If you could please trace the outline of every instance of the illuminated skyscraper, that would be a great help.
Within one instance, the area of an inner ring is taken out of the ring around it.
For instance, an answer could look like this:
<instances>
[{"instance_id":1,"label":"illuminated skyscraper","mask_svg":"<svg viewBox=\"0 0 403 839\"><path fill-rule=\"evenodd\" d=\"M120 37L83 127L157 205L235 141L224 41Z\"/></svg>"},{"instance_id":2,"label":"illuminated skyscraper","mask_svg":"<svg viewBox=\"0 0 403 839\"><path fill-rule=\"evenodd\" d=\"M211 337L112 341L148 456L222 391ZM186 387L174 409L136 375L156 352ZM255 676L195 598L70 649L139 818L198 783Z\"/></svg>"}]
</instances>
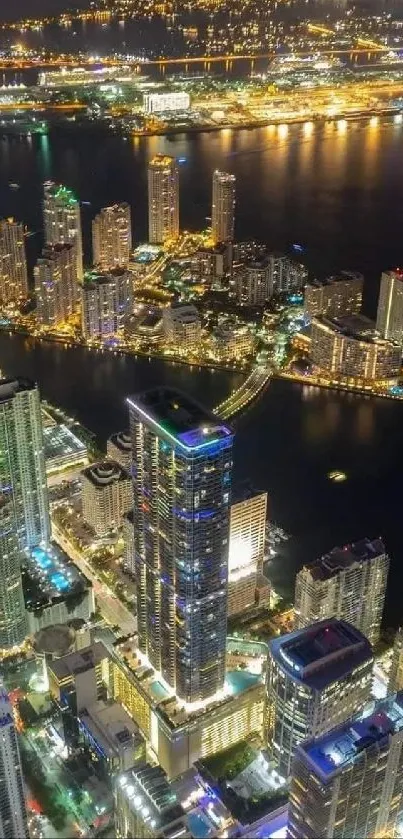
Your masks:
<instances>
[{"instance_id":1,"label":"illuminated skyscraper","mask_svg":"<svg viewBox=\"0 0 403 839\"><path fill-rule=\"evenodd\" d=\"M131 211L129 204L123 203L103 208L95 218L92 223L93 261L95 265L104 271L117 267L125 266L129 263L132 246Z\"/></svg>"},{"instance_id":2,"label":"illuminated skyscraper","mask_svg":"<svg viewBox=\"0 0 403 839\"><path fill-rule=\"evenodd\" d=\"M82 331L85 339L102 339L116 335L123 327L125 318L132 313L133 295L133 278L131 273L123 268L116 268L104 274L94 271L87 271L81 290L82 304Z\"/></svg>"},{"instance_id":3,"label":"illuminated skyscraper","mask_svg":"<svg viewBox=\"0 0 403 839\"><path fill-rule=\"evenodd\" d=\"M42 542L47 543L50 537L50 528L41 411L38 387L32 382L22 379L2 379L0 383L0 450L2 454L0 461L0 480L3 494L9 495L12 503L15 531L22 549L35 547Z\"/></svg>"},{"instance_id":4,"label":"illuminated skyscraper","mask_svg":"<svg viewBox=\"0 0 403 839\"><path fill-rule=\"evenodd\" d=\"M212 189L212 236L215 244L222 242L232 242L234 238L235 210L235 201L236 177L232 174L215 170L213 174Z\"/></svg>"},{"instance_id":5,"label":"illuminated skyscraper","mask_svg":"<svg viewBox=\"0 0 403 839\"><path fill-rule=\"evenodd\" d=\"M21 575L21 568L22 552L19 544L14 513L12 492L2 492L0 496L0 650L9 649L22 643L27 635L27 627Z\"/></svg>"},{"instance_id":6,"label":"illuminated skyscraper","mask_svg":"<svg viewBox=\"0 0 403 839\"><path fill-rule=\"evenodd\" d=\"M163 244L167 241L177 238L179 234L179 170L175 158L159 154L154 157L148 164L148 207L149 229L149 241L153 244Z\"/></svg>"},{"instance_id":7,"label":"illuminated skyscraper","mask_svg":"<svg viewBox=\"0 0 403 839\"><path fill-rule=\"evenodd\" d=\"M44 184L44 202L43 206L44 216L45 243L53 245L71 242L75 244L76 251L77 279L83 280L83 255L81 221L80 206L72 191L65 187L49 181Z\"/></svg>"},{"instance_id":8,"label":"illuminated skyscraper","mask_svg":"<svg viewBox=\"0 0 403 839\"><path fill-rule=\"evenodd\" d=\"M397 836L403 810L403 694L397 694L377 702L368 716L349 721L316 739L309 740L297 747L293 764L289 803L287 836L297 839L309 839L313 837L345 839L352 837L380 837Z\"/></svg>"},{"instance_id":9,"label":"illuminated skyscraper","mask_svg":"<svg viewBox=\"0 0 403 839\"><path fill-rule=\"evenodd\" d=\"M23 780L20 756L16 731L11 703L5 690L0 688L0 836L6 839L28 839L29 835L23 785Z\"/></svg>"},{"instance_id":10,"label":"illuminated skyscraper","mask_svg":"<svg viewBox=\"0 0 403 839\"><path fill-rule=\"evenodd\" d=\"M44 248L42 256L38 261L34 269L35 289L37 306L36 311L38 321L42 326L55 327L65 322L77 309L78 303L78 289L75 246L72 242L52 246L48 245Z\"/></svg>"},{"instance_id":11,"label":"illuminated skyscraper","mask_svg":"<svg viewBox=\"0 0 403 839\"><path fill-rule=\"evenodd\" d=\"M395 341L402 345L403 341L403 273L399 268L394 271L383 272L381 278L380 290L378 304L376 324L376 328L384 338Z\"/></svg>"},{"instance_id":12,"label":"illuminated skyscraper","mask_svg":"<svg viewBox=\"0 0 403 839\"><path fill-rule=\"evenodd\" d=\"M228 615L240 613L254 604L257 579L257 575L263 572L267 503L267 493L262 493L231 505L230 512L229 570Z\"/></svg>"},{"instance_id":13,"label":"illuminated skyscraper","mask_svg":"<svg viewBox=\"0 0 403 839\"><path fill-rule=\"evenodd\" d=\"M16 302L27 297L28 292L26 259L25 250L23 225L11 218L0 220L0 299L3 305Z\"/></svg>"},{"instance_id":14,"label":"illuminated skyscraper","mask_svg":"<svg viewBox=\"0 0 403 839\"><path fill-rule=\"evenodd\" d=\"M208 699L223 688L225 672L228 568L229 514L231 485L233 433L218 418L181 393L168 388L160 388L129 399L133 445L134 477L134 546L137 587L137 603L139 646L150 662L182 700L190 704Z\"/></svg>"},{"instance_id":15,"label":"illuminated skyscraper","mask_svg":"<svg viewBox=\"0 0 403 839\"><path fill-rule=\"evenodd\" d=\"M270 643L268 665L269 748L278 765L279 772L286 777L290 775L292 759L296 746L307 738L319 736L363 710L371 695L373 658L371 644L359 631L345 622L333 618L276 638Z\"/></svg>"}]
</instances>

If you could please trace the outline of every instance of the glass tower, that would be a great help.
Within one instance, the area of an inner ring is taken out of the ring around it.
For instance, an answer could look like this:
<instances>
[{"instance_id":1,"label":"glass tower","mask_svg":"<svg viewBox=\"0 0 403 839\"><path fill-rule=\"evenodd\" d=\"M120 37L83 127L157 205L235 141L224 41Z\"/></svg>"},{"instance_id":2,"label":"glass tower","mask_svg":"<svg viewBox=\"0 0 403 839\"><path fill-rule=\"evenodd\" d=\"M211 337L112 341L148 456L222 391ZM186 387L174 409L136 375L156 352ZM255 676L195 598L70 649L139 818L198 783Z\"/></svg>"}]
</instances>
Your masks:
<instances>
[{"instance_id":1,"label":"glass tower","mask_svg":"<svg viewBox=\"0 0 403 839\"><path fill-rule=\"evenodd\" d=\"M26 808L24 796L22 771L16 731L13 717L12 708L7 693L0 686L0 836L6 839L28 839L29 835L28 829Z\"/></svg>"},{"instance_id":2,"label":"glass tower","mask_svg":"<svg viewBox=\"0 0 403 839\"><path fill-rule=\"evenodd\" d=\"M22 552L18 540L15 523L12 497L12 493L2 492L0 496L0 650L6 650L21 645L26 638L27 630L25 607L22 585L21 570Z\"/></svg>"},{"instance_id":3,"label":"glass tower","mask_svg":"<svg viewBox=\"0 0 403 839\"><path fill-rule=\"evenodd\" d=\"M183 394L168 388L160 388L129 399L134 467L134 554L137 585L139 648L181 699L190 704L206 700L223 688L225 673L229 534L233 433L219 419Z\"/></svg>"}]
</instances>

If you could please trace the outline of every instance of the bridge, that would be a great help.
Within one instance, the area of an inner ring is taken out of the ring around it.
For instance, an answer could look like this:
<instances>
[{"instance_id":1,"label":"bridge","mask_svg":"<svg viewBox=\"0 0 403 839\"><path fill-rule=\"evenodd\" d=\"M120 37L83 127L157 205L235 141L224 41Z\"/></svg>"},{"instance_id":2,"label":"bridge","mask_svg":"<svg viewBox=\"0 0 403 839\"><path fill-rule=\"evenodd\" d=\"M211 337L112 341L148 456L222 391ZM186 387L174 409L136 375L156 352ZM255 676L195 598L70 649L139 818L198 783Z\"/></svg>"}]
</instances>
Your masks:
<instances>
[{"instance_id":1,"label":"bridge","mask_svg":"<svg viewBox=\"0 0 403 839\"><path fill-rule=\"evenodd\" d=\"M267 365L256 365L246 380L242 383L240 387L236 390L225 400L215 407L214 412L223 419L226 420L238 413L253 401L263 389L268 382L272 374L272 368Z\"/></svg>"}]
</instances>

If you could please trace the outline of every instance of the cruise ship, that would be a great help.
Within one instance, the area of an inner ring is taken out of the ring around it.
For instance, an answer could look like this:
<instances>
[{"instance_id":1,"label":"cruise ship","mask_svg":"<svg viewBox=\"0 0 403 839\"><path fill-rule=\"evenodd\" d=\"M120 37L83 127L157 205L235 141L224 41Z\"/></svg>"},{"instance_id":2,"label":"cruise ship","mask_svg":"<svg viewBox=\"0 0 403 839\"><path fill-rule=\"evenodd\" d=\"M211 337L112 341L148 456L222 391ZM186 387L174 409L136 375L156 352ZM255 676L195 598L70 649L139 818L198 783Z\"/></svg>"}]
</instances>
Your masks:
<instances>
[{"instance_id":1,"label":"cruise ship","mask_svg":"<svg viewBox=\"0 0 403 839\"><path fill-rule=\"evenodd\" d=\"M336 57L325 57L317 53L303 57L291 53L289 54L276 56L269 65L269 72L274 72L282 74L299 71L317 71L315 72L327 70L339 69L344 66L342 61Z\"/></svg>"}]
</instances>

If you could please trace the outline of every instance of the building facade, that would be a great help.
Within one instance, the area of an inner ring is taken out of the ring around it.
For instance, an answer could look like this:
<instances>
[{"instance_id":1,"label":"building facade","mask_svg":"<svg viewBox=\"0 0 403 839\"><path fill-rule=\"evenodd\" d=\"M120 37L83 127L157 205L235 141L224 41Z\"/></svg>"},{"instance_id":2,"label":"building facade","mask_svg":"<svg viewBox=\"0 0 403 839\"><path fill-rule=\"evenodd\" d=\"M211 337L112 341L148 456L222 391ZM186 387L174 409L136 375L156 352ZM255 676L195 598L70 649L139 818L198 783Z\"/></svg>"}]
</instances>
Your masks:
<instances>
[{"instance_id":1,"label":"building facade","mask_svg":"<svg viewBox=\"0 0 403 839\"><path fill-rule=\"evenodd\" d=\"M22 584L21 569L23 554L17 536L15 519L11 493L4 493L0 494L0 646L0 650L8 650L22 644L28 634L27 621Z\"/></svg>"},{"instance_id":2,"label":"building facade","mask_svg":"<svg viewBox=\"0 0 403 839\"><path fill-rule=\"evenodd\" d=\"M125 432L117 432L109 437L107 443L107 458L115 461L123 467L127 472L131 473L132 459L132 443L130 435Z\"/></svg>"},{"instance_id":3,"label":"building facade","mask_svg":"<svg viewBox=\"0 0 403 839\"><path fill-rule=\"evenodd\" d=\"M34 271L37 319L40 325L48 327L57 327L64 323L77 311L79 291L77 280L77 269L75 247L74 243L68 242L64 244L48 245L44 248L42 256L37 262Z\"/></svg>"},{"instance_id":4,"label":"building facade","mask_svg":"<svg viewBox=\"0 0 403 839\"><path fill-rule=\"evenodd\" d=\"M23 225L11 218L0 220L0 300L3 306L26 299L28 295L28 284Z\"/></svg>"},{"instance_id":5,"label":"building facade","mask_svg":"<svg viewBox=\"0 0 403 839\"><path fill-rule=\"evenodd\" d=\"M167 345L174 351L180 354L197 351L200 347L201 333L201 323L199 313L195 306L188 304L174 303L163 310L163 329L164 339Z\"/></svg>"},{"instance_id":6,"label":"building facade","mask_svg":"<svg viewBox=\"0 0 403 839\"><path fill-rule=\"evenodd\" d=\"M295 591L295 624L298 629L308 626L316 621L335 617L346 620L362 632L374 646L379 639L389 568L389 558L381 539L365 539L342 548L335 548L314 562L303 567L296 576Z\"/></svg>"},{"instance_id":7,"label":"building facade","mask_svg":"<svg viewBox=\"0 0 403 839\"><path fill-rule=\"evenodd\" d=\"M82 331L86 340L101 340L116 336L123 329L126 318L132 313L133 303L133 282L131 273L123 268L116 268L105 274L94 271L87 272L81 289L82 303Z\"/></svg>"},{"instance_id":8,"label":"building facade","mask_svg":"<svg viewBox=\"0 0 403 839\"><path fill-rule=\"evenodd\" d=\"M266 255L260 261L247 264L238 269L235 280L237 301L242 305L251 306L258 306L263 305L273 295L273 288L271 282L271 272L269 259Z\"/></svg>"},{"instance_id":9,"label":"building facade","mask_svg":"<svg viewBox=\"0 0 403 839\"><path fill-rule=\"evenodd\" d=\"M12 707L7 694L3 687L0 691L0 835L6 839L29 839L29 837L21 761L16 730L13 717Z\"/></svg>"},{"instance_id":10,"label":"building facade","mask_svg":"<svg viewBox=\"0 0 403 839\"><path fill-rule=\"evenodd\" d=\"M148 164L148 204L149 240L150 244L163 244L178 237L179 233L179 169L175 158L164 155L156 155Z\"/></svg>"},{"instance_id":11,"label":"building facade","mask_svg":"<svg viewBox=\"0 0 403 839\"><path fill-rule=\"evenodd\" d=\"M75 244L77 279L81 281L83 277L83 253L80 206L72 191L62 186L49 181L44 184L44 201L43 206L45 243L51 245L70 243Z\"/></svg>"},{"instance_id":12,"label":"building facade","mask_svg":"<svg viewBox=\"0 0 403 839\"><path fill-rule=\"evenodd\" d=\"M212 236L214 244L232 242L234 239L235 217L236 183L236 177L232 174L215 170L213 174L212 185Z\"/></svg>"},{"instance_id":13,"label":"building facade","mask_svg":"<svg viewBox=\"0 0 403 839\"><path fill-rule=\"evenodd\" d=\"M267 507L267 493L262 493L231 505L230 512L229 566L228 589L228 615L231 616L240 613L255 604L257 575L262 573L264 556Z\"/></svg>"},{"instance_id":14,"label":"building facade","mask_svg":"<svg viewBox=\"0 0 403 839\"><path fill-rule=\"evenodd\" d=\"M309 320L322 315L328 318L336 318L348 315L355 315L360 313L362 303L363 275L357 272L343 271L340 275L329 277L323 282L317 281L306 285L304 295L304 309L305 315Z\"/></svg>"},{"instance_id":15,"label":"building facade","mask_svg":"<svg viewBox=\"0 0 403 839\"><path fill-rule=\"evenodd\" d=\"M132 227L130 206L126 203L122 203L103 208L95 218L92 223L93 264L103 271L108 271L117 267L127 266L130 260L132 248Z\"/></svg>"},{"instance_id":16,"label":"building facade","mask_svg":"<svg viewBox=\"0 0 403 839\"><path fill-rule=\"evenodd\" d=\"M381 336L387 340L396 341L400 346L403 342L403 273L399 268L394 271L383 272L381 278L380 288L377 312L376 327Z\"/></svg>"},{"instance_id":17,"label":"building facade","mask_svg":"<svg viewBox=\"0 0 403 839\"><path fill-rule=\"evenodd\" d=\"M123 773L116 778L114 787L115 807L115 827L118 836L127 839L134 836L138 839L165 839L165 837L179 837L186 839L192 834L188 833L184 811L178 800L173 787L169 782L165 773L160 766L154 766L145 762L141 762L128 772Z\"/></svg>"},{"instance_id":18,"label":"building facade","mask_svg":"<svg viewBox=\"0 0 403 839\"><path fill-rule=\"evenodd\" d=\"M273 291L273 293L285 293L300 289L304 286L308 278L308 271L304 265L293 260L287 256L282 254L269 254L270 277L269 286Z\"/></svg>"},{"instance_id":19,"label":"building facade","mask_svg":"<svg viewBox=\"0 0 403 839\"><path fill-rule=\"evenodd\" d=\"M349 722L316 739L312 739L297 747L293 764L289 804L288 829L287 835L293 839L310 839L317 836L326 839L349 839L353 837L378 837L395 836L403 812L403 694L397 694L375 703L371 714Z\"/></svg>"},{"instance_id":20,"label":"building facade","mask_svg":"<svg viewBox=\"0 0 403 839\"><path fill-rule=\"evenodd\" d=\"M312 323L310 358L314 365L327 374L352 384L363 385L376 383L388 386L397 381L400 369L401 347L396 343L377 337L371 322L361 316L351 316L330 320L323 317L313 318Z\"/></svg>"},{"instance_id":21,"label":"building facade","mask_svg":"<svg viewBox=\"0 0 403 839\"><path fill-rule=\"evenodd\" d=\"M121 529L123 522L123 516L132 508L132 487L130 475L116 461L107 460L91 464L82 473L82 506L84 519L93 529L99 537L107 536L111 530Z\"/></svg>"},{"instance_id":22,"label":"building facade","mask_svg":"<svg viewBox=\"0 0 403 839\"><path fill-rule=\"evenodd\" d=\"M269 646L268 681L269 749L273 758L277 762L280 773L286 777L290 775L293 755L297 745L307 738L319 736L361 711L371 695L373 657L370 643L360 632L345 622L333 618L273 639Z\"/></svg>"},{"instance_id":23,"label":"building facade","mask_svg":"<svg viewBox=\"0 0 403 839\"><path fill-rule=\"evenodd\" d=\"M228 575L229 514L231 495L232 450L233 434L219 419L179 392L168 388L160 388L129 399L134 460L136 468L133 478L134 494L134 528L139 648L179 697L187 703L202 702L222 690L224 684Z\"/></svg>"},{"instance_id":24,"label":"building facade","mask_svg":"<svg viewBox=\"0 0 403 839\"><path fill-rule=\"evenodd\" d=\"M399 628L396 633L394 641L393 651L388 684L388 694L389 694L403 690L403 632L401 628Z\"/></svg>"}]
</instances>

